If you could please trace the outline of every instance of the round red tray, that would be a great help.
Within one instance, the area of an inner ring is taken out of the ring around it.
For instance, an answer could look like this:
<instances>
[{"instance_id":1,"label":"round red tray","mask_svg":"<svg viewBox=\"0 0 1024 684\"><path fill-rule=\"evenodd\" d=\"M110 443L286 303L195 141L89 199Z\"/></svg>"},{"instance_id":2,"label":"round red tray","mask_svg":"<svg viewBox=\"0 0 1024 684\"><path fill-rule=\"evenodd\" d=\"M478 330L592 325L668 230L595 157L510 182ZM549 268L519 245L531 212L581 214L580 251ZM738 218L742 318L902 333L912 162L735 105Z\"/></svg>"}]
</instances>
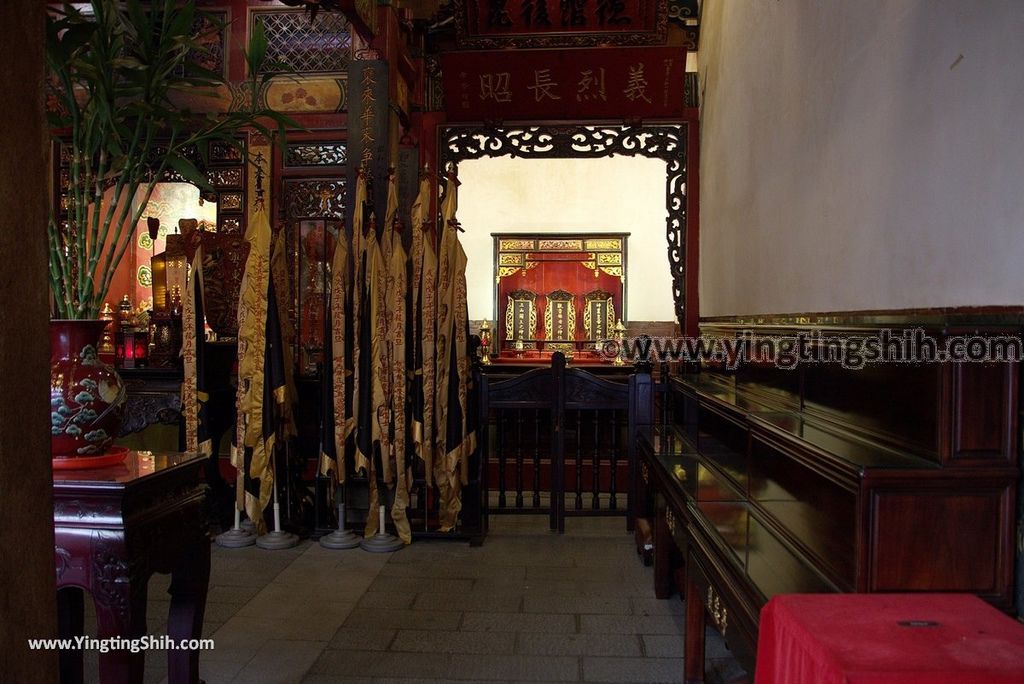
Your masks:
<instances>
[{"instance_id":1,"label":"round red tray","mask_svg":"<svg viewBox=\"0 0 1024 684\"><path fill-rule=\"evenodd\" d=\"M87 469L98 468L119 464L126 459L129 448L120 446L111 446L108 451L102 454L92 456L57 458L52 458L52 467L56 470Z\"/></svg>"}]
</instances>

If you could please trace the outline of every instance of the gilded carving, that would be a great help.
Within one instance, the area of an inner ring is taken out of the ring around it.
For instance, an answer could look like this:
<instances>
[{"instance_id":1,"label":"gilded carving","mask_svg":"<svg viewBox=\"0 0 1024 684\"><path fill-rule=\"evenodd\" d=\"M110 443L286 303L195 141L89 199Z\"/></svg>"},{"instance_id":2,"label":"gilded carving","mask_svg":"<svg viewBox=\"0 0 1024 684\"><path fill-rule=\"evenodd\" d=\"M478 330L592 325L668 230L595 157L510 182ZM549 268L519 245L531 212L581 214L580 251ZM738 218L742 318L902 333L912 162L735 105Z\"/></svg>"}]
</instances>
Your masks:
<instances>
[{"instance_id":1,"label":"gilded carving","mask_svg":"<svg viewBox=\"0 0 1024 684\"><path fill-rule=\"evenodd\" d=\"M218 203L220 211L226 211L230 212L241 211L243 207L242 193L221 193L218 199Z\"/></svg>"},{"instance_id":2,"label":"gilded carving","mask_svg":"<svg viewBox=\"0 0 1024 684\"><path fill-rule=\"evenodd\" d=\"M538 249L542 251L580 251L583 249L582 244L582 240L564 239L540 239L538 245Z\"/></svg>"},{"instance_id":3,"label":"gilded carving","mask_svg":"<svg viewBox=\"0 0 1024 684\"><path fill-rule=\"evenodd\" d=\"M345 212L345 181L341 179L313 179L298 181L286 181L284 189L284 203L286 214L290 219L303 218L330 218L343 219Z\"/></svg>"},{"instance_id":4,"label":"gilded carving","mask_svg":"<svg viewBox=\"0 0 1024 684\"><path fill-rule=\"evenodd\" d=\"M344 165L347 160L347 149L345 143L340 142L316 142L288 143L284 161L286 167L333 166Z\"/></svg>"},{"instance_id":5,"label":"gilded carving","mask_svg":"<svg viewBox=\"0 0 1024 684\"><path fill-rule=\"evenodd\" d=\"M620 239L588 239L586 242L585 248L589 250L600 250L621 251L622 248Z\"/></svg>"},{"instance_id":6,"label":"gilded carving","mask_svg":"<svg viewBox=\"0 0 1024 684\"><path fill-rule=\"evenodd\" d=\"M535 249L535 240L499 240L499 251L524 250L531 250Z\"/></svg>"},{"instance_id":7,"label":"gilded carving","mask_svg":"<svg viewBox=\"0 0 1024 684\"><path fill-rule=\"evenodd\" d=\"M574 302L575 297L569 292L560 290L550 293L547 297L547 304L545 308L545 336L548 341L575 341L576 327L576 314Z\"/></svg>"}]
</instances>

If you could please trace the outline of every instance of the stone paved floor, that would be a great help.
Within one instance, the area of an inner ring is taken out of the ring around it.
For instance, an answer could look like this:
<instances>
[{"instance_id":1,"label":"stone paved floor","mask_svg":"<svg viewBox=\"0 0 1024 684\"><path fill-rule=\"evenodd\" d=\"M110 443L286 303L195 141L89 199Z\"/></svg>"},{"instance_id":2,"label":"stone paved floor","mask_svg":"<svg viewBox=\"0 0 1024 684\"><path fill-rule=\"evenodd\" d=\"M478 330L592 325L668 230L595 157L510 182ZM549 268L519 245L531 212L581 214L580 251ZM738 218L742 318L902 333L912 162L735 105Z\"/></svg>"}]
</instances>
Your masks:
<instances>
[{"instance_id":1,"label":"stone paved floor","mask_svg":"<svg viewBox=\"0 0 1024 684\"><path fill-rule=\"evenodd\" d=\"M683 605L677 597L662 602L653 597L651 568L642 567L620 518L569 519L565 536L547 532L545 517L492 516L492 531L483 547L444 541L418 542L392 555L373 555L360 550L328 551L309 541L287 551L215 549L204 633L215 638L216 649L202 653L200 671L207 684L288 684L294 682L325 684L432 681L673 682L682 681ZM149 586L149 634L166 634L167 577L156 575ZM737 673L720 639L709 638L708 651L713 680ZM166 680L165 652L147 654L146 683ZM87 654L86 668L95 682L95 654Z\"/></svg>"}]
</instances>

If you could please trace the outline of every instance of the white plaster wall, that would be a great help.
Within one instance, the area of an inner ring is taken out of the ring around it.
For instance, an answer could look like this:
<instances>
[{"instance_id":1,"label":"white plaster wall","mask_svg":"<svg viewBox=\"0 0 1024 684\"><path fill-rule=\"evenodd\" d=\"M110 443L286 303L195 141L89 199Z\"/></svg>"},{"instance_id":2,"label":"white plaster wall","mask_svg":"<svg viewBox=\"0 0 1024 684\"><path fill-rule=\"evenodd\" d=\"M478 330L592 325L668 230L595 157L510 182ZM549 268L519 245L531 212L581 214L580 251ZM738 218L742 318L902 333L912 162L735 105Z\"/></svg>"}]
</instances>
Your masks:
<instances>
[{"instance_id":1,"label":"white plaster wall","mask_svg":"<svg viewBox=\"0 0 1024 684\"><path fill-rule=\"evenodd\" d=\"M647 158L617 157L594 159L528 159L501 157L459 162L460 182L457 217L466 231L460 238L468 256L467 274L469 319L493 319L493 232L628 232L627 315L631 321L674 321L674 315L665 230L666 223L665 194L666 171L664 162Z\"/></svg>"},{"instance_id":2,"label":"white plaster wall","mask_svg":"<svg viewBox=\"0 0 1024 684\"><path fill-rule=\"evenodd\" d=\"M702 90L700 307L702 316L1024 304L1024 3L1019 0L708 0L703 12L700 60Z\"/></svg>"}]
</instances>

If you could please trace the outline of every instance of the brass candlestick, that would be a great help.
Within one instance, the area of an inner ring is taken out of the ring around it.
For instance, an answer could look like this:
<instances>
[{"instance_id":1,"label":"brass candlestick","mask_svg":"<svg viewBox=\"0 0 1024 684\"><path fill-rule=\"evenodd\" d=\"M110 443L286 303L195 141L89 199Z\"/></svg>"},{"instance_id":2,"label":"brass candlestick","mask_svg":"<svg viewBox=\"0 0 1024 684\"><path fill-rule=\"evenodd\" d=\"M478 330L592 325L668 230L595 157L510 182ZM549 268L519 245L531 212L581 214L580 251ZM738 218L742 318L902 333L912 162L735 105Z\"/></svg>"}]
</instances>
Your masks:
<instances>
[{"instance_id":1,"label":"brass candlestick","mask_svg":"<svg viewBox=\"0 0 1024 684\"><path fill-rule=\"evenodd\" d=\"M481 324L479 332L481 341L478 351L482 365L490 365L490 347L491 341L490 336L491 330L489 321L485 320Z\"/></svg>"},{"instance_id":2,"label":"brass candlestick","mask_svg":"<svg viewBox=\"0 0 1024 684\"><path fill-rule=\"evenodd\" d=\"M114 320L115 316L109 302L105 302L100 318L108 322L102 335L99 352L103 354L114 354L115 350L113 335L114 335L111 324Z\"/></svg>"},{"instance_id":3,"label":"brass candlestick","mask_svg":"<svg viewBox=\"0 0 1024 684\"><path fill-rule=\"evenodd\" d=\"M618 352L613 362L613 365L620 366L624 365L623 355L625 350L623 348L626 330L621 318L614 327L614 338Z\"/></svg>"}]
</instances>

